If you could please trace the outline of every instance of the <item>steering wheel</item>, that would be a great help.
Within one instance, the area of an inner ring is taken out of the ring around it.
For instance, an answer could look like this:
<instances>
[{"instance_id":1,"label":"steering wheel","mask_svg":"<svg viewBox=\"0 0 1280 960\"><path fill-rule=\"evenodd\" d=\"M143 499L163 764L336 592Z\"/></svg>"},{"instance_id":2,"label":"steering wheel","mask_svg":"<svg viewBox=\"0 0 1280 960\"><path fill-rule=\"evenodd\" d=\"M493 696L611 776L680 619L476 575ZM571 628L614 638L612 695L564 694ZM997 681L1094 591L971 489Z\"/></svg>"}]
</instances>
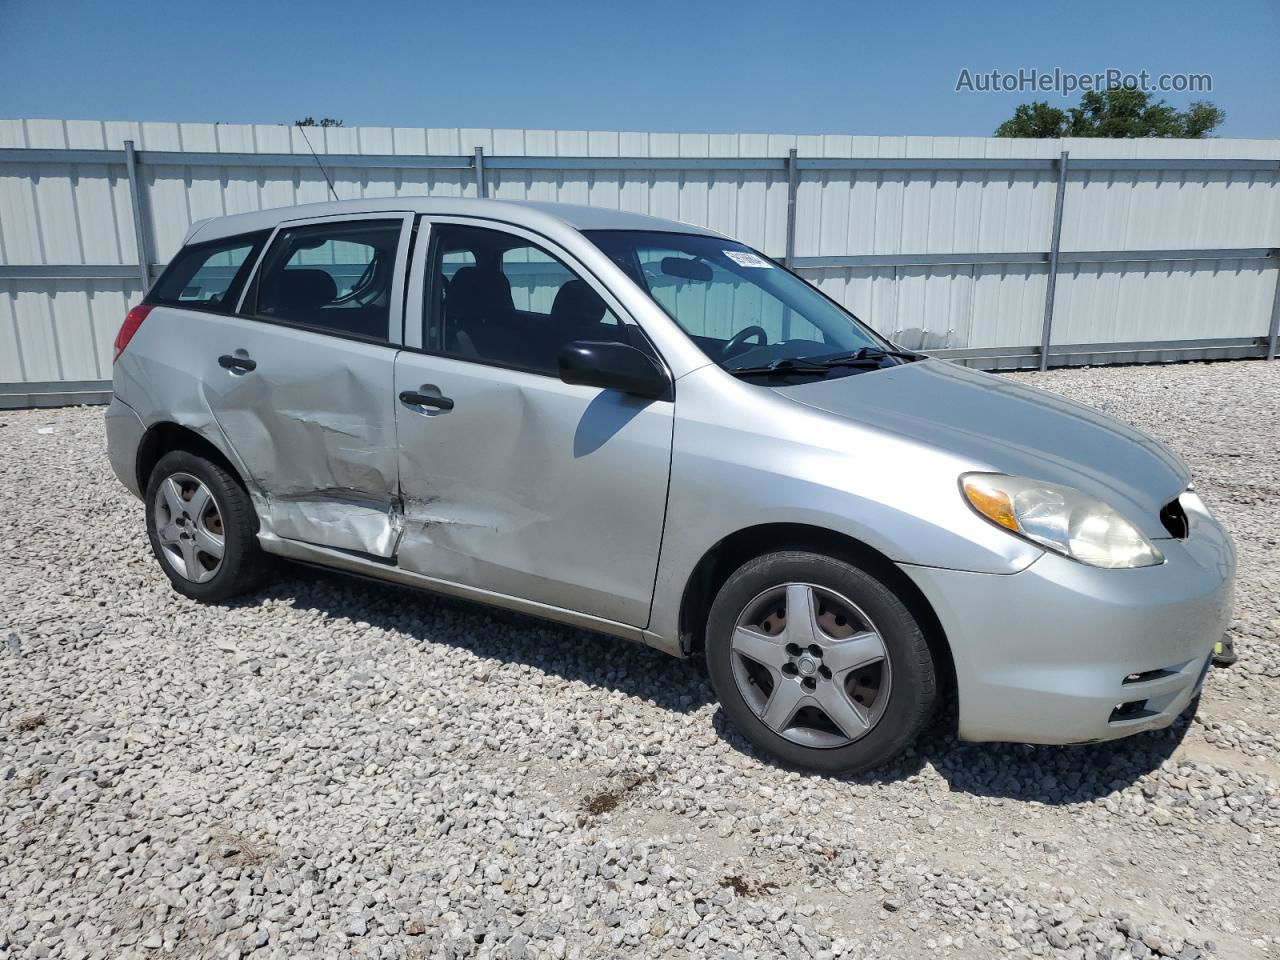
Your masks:
<instances>
[{"instance_id":1,"label":"steering wheel","mask_svg":"<svg viewBox=\"0 0 1280 960\"><path fill-rule=\"evenodd\" d=\"M768 341L767 333L763 327L754 324L740 330L726 343L721 352L721 358L728 358L734 355L738 348L745 344L747 340L754 336L757 341L757 346L767 345Z\"/></svg>"}]
</instances>

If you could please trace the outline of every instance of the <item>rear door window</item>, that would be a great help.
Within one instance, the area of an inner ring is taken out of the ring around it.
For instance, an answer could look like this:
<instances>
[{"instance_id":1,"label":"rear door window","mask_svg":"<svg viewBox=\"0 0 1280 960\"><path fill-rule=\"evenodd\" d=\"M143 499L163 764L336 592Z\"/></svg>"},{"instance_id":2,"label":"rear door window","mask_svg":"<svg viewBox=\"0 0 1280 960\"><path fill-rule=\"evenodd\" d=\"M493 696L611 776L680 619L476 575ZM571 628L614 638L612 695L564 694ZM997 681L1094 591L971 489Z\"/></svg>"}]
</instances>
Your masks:
<instances>
[{"instance_id":1,"label":"rear door window","mask_svg":"<svg viewBox=\"0 0 1280 960\"><path fill-rule=\"evenodd\" d=\"M398 249L404 221L394 218L305 225L280 229L269 248L254 283L252 313L263 319L313 328L326 332L387 342L388 338Z\"/></svg>"},{"instance_id":2,"label":"rear door window","mask_svg":"<svg viewBox=\"0 0 1280 960\"><path fill-rule=\"evenodd\" d=\"M147 297L149 303L228 313L233 312L246 278L268 234L264 231L185 246L172 260Z\"/></svg>"}]
</instances>

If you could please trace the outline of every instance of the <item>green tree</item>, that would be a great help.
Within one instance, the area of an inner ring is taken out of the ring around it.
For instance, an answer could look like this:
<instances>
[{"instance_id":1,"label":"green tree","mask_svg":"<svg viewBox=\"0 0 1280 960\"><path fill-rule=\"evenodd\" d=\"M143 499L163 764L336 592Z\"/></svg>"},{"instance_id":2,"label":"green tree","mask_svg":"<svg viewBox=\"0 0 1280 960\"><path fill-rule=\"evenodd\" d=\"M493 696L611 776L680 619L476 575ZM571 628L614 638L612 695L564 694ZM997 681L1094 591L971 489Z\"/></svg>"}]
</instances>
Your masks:
<instances>
[{"instance_id":1,"label":"green tree","mask_svg":"<svg viewBox=\"0 0 1280 960\"><path fill-rule=\"evenodd\" d=\"M1057 138L1068 135L1069 117L1067 111L1051 106L1047 103L1041 101L1018 105L1011 119L1005 121L997 128L996 135L1000 137L1043 138Z\"/></svg>"},{"instance_id":2,"label":"green tree","mask_svg":"<svg viewBox=\"0 0 1280 960\"><path fill-rule=\"evenodd\" d=\"M1114 87L1104 91L1089 91L1082 95L1079 105L1064 111L1041 101L1019 105L1011 118L1000 125L994 133L999 137L1056 138L1061 137L1152 138L1205 138L1225 121L1226 115L1222 109L1205 101L1195 101L1184 111L1178 111L1162 100L1153 102L1151 94L1131 87Z\"/></svg>"},{"instance_id":3,"label":"green tree","mask_svg":"<svg viewBox=\"0 0 1280 960\"><path fill-rule=\"evenodd\" d=\"M1224 110L1206 101L1194 101L1181 115L1184 126L1184 136L1191 138L1203 138L1211 136L1213 131L1224 123L1226 115Z\"/></svg>"}]
</instances>

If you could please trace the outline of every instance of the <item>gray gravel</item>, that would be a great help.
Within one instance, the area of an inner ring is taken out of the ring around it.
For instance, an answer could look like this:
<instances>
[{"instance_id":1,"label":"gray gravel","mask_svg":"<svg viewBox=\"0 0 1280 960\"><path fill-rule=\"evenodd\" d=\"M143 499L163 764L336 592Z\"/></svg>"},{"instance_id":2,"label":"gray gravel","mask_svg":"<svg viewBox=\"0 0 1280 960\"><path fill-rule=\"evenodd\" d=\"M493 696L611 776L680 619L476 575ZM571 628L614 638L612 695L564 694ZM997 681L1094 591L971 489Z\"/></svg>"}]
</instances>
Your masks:
<instances>
[{"instance_id":1,"label":"gray gravel","mask_svg":"<svg viewBox=\"0 0 1280 960\"><path fill-rule=\"evenodd\" d=\"M805 777L764 763L723 722L701 670L643 648L470 605L291 568L267 593L228 607L202 607L172 593L145 546L141 507L118 486L104 460L100 408L0 414L0 957L671 957L989 957L1003 954L1092 958L1280 956L1280 725L1272 705L1280 691L1280 463L1280 363L1246 363L1065 371L1017 378L1099 406L1164 438L1192 464L1201 493L1235 533L1242 560L1234 633L1243 663L1211 673L1199 716L1161 733L1088 749L958 744L940 726L898 765L870 778Z\"/></svg>"}]
</instances>

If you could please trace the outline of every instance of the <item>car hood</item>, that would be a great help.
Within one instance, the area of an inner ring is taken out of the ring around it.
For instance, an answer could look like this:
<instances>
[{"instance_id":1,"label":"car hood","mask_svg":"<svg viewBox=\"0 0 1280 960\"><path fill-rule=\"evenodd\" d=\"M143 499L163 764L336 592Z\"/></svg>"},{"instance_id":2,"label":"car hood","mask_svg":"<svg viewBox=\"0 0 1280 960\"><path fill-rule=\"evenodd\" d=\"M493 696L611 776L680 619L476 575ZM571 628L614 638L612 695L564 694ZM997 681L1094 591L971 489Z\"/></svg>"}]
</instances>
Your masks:
<instances>
[{"instance_id":1,"label":"car hood","mask_svg":"<svg viewBox=\"0 0 1280 960\"><path fill-rule=\"evenodd\" d=\"M779 394L868 428L889 432L972 461L974 468L1066 484L1114 505L1151 538L1169 537L1158 516L1162 506L1179 494L1191 480L1187 468L1171 451L1147 435L1107 415L1054 394L948 362L928 359L865 373L776 388Z\"/></svg>"}]
</instances>

